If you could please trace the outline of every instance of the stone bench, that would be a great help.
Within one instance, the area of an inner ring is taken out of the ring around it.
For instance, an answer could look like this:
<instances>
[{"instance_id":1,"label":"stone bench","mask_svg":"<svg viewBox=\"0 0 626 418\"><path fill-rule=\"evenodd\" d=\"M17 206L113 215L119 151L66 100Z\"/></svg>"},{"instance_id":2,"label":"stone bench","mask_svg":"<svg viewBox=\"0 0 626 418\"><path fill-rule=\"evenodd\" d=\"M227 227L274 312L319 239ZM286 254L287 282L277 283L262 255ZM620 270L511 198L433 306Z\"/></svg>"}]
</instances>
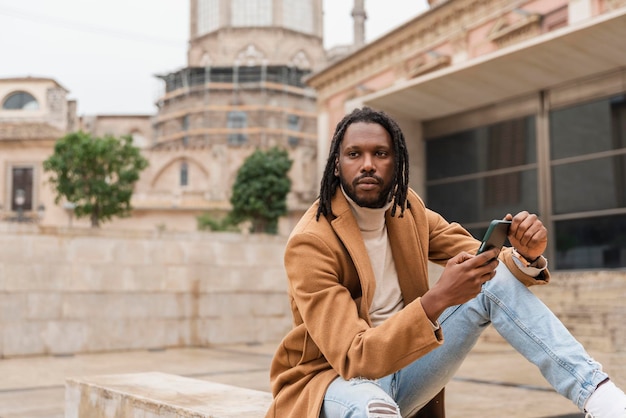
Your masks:
<instances>
[{"instance_id":1,"label":"stone bench","mask_svg":"<svg viewBox=\"0 0 626 418\"><path fill-rule=\"evenodd\" d=\"M201 418L228 418L232 417L263 418L271 402L271 393L157 372L107 375L66 379L65 398L65 418L115 418L128 417L155 418L160 417L171 418L178 417Z\"/></svg>"}]
</instances>

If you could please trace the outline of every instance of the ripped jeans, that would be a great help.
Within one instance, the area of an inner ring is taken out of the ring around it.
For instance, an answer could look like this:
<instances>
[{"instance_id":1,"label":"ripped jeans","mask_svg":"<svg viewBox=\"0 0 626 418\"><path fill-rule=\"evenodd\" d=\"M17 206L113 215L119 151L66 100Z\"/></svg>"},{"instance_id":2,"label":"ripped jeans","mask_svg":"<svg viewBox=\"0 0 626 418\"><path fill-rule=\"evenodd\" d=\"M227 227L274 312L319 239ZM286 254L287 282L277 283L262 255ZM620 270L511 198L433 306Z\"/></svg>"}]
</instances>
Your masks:
<instances>
[{"instance_id":1,"label":"ripped jeans","mask_svg":"<svg viewBox=\"0 0 626 418\"><path fill-rule=\"evenodd\" d=\"M450 381L486 327L490 324L523 356L538 367L545 378L557 392L569 399L582 411L585 403L598 384L608 377L602 370L600 364L593 360L551 311L529 290L513 276L504 264L500 263L494 278L485 284L477 297L461 305L448 308L439 319L444 335L444 344L397 372L376 380L357 378L347 381L339 376L330 384L325 395L320 418L386 418L410 416L419 410Z\"/></svg>"}]
</instances>

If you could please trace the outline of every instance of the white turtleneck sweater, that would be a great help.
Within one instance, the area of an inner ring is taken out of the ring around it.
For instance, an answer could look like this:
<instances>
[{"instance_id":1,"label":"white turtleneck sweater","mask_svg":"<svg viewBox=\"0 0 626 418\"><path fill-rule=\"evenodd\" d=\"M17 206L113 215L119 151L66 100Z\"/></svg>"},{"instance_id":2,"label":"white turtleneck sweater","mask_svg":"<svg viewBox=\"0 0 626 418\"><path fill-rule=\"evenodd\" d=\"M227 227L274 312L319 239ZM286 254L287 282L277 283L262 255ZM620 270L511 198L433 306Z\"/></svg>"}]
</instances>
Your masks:
<instances>
[{"instance_id":1,"label":"white turtleneck sweater","mask_svg":"<svg viewBox=\"0 0 626 418\"><path fill-rule=\"evenodd\" d=\"M399 284L385 222L385 212L391 207L391 202L384 207L375 209L361 207L346 195L342 188L344 194L350 205L359 226L370 260L376 280L376 284L374 296L369 312L372 325L377 326L404 307L404 303Z\"/></svg>"}]
</instances>

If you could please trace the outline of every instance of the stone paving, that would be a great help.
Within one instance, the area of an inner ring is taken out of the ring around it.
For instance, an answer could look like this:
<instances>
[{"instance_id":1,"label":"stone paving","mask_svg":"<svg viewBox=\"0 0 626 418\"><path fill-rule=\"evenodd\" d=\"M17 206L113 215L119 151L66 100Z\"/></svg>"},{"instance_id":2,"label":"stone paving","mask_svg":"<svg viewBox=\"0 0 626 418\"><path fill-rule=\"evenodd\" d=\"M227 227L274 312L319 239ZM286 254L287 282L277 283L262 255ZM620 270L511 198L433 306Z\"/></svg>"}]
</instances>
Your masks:
<instances>
[{"instance_id":1,"label":"stone paving","mask_svg":"<svg viewBox=\"0 0 626 418\"><path fill-rule=\"evenodd\" d=\"M64 383L65 377L156 371L246 387L253 389L269 391L268 370L275 345L270 344L258 345L233 345L209 348L191 348L148 351L115 352L57 357L26 357L0 360L0 418L61 418L64 414ZM539 373L505 343L481 341L473 351L448 387L446 401L448 418L500 418L581 417L576 408L550 389ZM592 353L601 362L603 356Z\"/></svg>"}]
</instances>

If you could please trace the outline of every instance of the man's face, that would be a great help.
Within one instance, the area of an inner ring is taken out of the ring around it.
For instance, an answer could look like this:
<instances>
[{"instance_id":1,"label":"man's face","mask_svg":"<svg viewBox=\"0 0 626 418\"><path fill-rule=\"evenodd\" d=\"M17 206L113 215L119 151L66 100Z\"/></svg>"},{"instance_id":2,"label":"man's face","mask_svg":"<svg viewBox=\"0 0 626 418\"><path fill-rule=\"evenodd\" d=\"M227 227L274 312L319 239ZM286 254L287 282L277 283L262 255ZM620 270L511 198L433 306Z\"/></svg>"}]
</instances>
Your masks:
<instances>
[{"instance_id":1,"label":"man's face","mask_svg":"<svg viewBox=\"0 0 626 418\"><path fill-rule=\"evenodd\" d=\"M390 134L380 125L376 123L355 122L348 126L341 143L338 156L335 163L335 175L340 177L341 184L349 197L361 207L374 208L381 208L388 203L394 180L395 157Z\"/></svg>"}]
</instances>

